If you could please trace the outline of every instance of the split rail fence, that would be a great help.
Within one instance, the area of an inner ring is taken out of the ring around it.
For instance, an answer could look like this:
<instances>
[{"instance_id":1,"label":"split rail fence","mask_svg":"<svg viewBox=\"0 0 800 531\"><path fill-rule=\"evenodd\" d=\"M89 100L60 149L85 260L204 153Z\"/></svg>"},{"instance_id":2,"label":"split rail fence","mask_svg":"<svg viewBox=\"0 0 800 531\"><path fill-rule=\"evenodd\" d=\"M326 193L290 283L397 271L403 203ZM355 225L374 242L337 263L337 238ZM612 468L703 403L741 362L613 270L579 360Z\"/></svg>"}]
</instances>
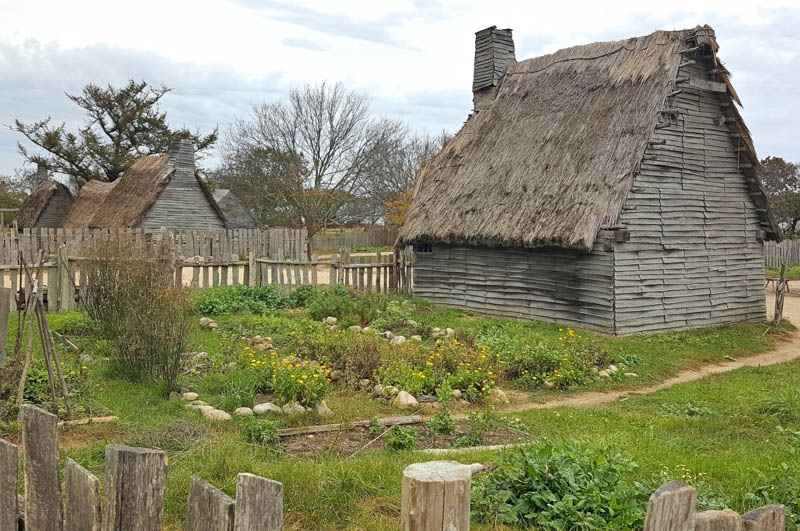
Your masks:
<instances>
[{"instance_id":1,"label":"split rail fence","mask_svg":"<svg viewBox=\"0 0 800 531\"><path fill-rule=\"evenodd\" d=\"M0 530L62 531L106 531L129 530L156 531L161 529L166 487L168 457L164 451L115 445L106 446L104 492L102 503L98 478L70 458L66 460L64 474L65 482L62 503L62 487L59 470L58 417L34 406L22 405L22 417L24 496L18 496L19 448L0 438ZM283 526L283 487L280 482L241 472L237 477L236 500L198 477L191 477L185 527L187 531L213 530L256 531L278 531Z\"/></svg>"}]
</instances>

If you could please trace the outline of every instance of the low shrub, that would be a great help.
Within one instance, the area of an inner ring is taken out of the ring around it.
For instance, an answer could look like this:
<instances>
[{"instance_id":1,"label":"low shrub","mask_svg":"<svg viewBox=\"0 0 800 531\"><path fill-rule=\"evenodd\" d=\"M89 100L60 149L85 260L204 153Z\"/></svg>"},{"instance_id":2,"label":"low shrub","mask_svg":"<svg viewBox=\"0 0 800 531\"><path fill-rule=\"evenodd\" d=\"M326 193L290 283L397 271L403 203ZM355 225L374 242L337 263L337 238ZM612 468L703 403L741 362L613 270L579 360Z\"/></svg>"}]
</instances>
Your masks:
<instances>
[{"instance_id":1,"label":"low shrub","mask_svg":"<svg viewBox=\"0 0 800 531\"><path fill-rule=\"evenodd\" d=\"M408 451L413 450L416 446L416 441L418 433L416 429L410 428L406 428L402 426L394 426L384 435L385 447L387 450L395 452L400 451Z\"/></svg>"},{"instance_id":2,"label":"low shrub","mask_svg":"<svg viewBox=\"0 0 800 531\"><path fill-rule=\"evenodd\" d=\"M428 433L449 435L455 433L455 422L450 413L450 404L452 400L452 389L446 379L440 387L436 391L440 406L434 418L425 423Z\"/></svg>"},{"instance_id":3,"label":"low shrub","mask_svg":"<svg viewBox=\"0 0 800 531\"><path fill-rule=\"evenodd\" d=\"M244 417L243 424L243 436L246 441L250 443L266 446L278 446L280 439L278 432L279 421L260 419L250 416L251 417Z\"/></svg>"},{"instance_id":4,"label":"low shrub","mask_svg":"<svg viewBox=\"0 0 800 531\"><path fill-rule=\"evenodd\" d=\"M371 378L381 364L385 347L380 337L374 333L362 333L336 329L332 330L318 323L310 323L304 327L295 329L290 335L289 349L301 358L316 360L328 366L343 370L349 381L356 381L362 378Z\"/></svg>"},{"instance_id":5,"label":"low shrub","mask_svg":"<svg viewBox=\"0 0 800 531\"><path fill-rule=\"evenodd\" d=\"M272 379L271 385L268 381L266 386L276 394L284 403L297 402L303 405L312 406L323 400L327 394L329 381L328 376L330 370L323 366L312 365L307 361L301 361L288 358L273 364Z\"/></svg>"},{"instance_id":6,"label":"low shrub","mask_svg":"<svg viewBox=\"0 0 800 531\"><path fill-rule=\"evenodd\" d=\"M243 313L258 315L268 315L284 308L292 306L292 298L279 290L276 286L271 285L255 286L235 285L224 287L216 287L208 289L198 290L195 294L194 304L196 311L202 315L221 315Z\"/></svg>"},{"instance_id":7,"label":"low shrub","mask_svg":"<svg viewBox=\"0 0 800 531\"><path fill-rule=\"evenodd\" d=\"M249 371L237 371L228 375L221 388L221 399L217 406L220 409L231 412L240 407L252 407L254 397L261 386L259 375Z\"/></svg>"},{"instance_id":8,"label":"low shrub","mask_svg":"<svg viewBox=\"0 0 800 531\"><path fill-rule=\"evenodd\" d=\"M472 506L474 516L481 521L547 529L628 529L641 528L644 523L647 500L651 492L641 485L624 479L637 467L634 462L618 454L612 454L606 449L593 449L579 442L571 441L559 446L526 447L508 454L494 472L476 479L472 491Z\"/></svg>"},{"instance_id":9,"label":"low shrub","mask_svg":"<svg viewBox=\"0 0 800 531\"><path fill-rule=\"evenodd\" d=\"M353 311L352 299L348 290L341 285L321 286L310 296L305 301L307 310L311 318L315 320L320 321L330 316L341 318Z\"/></svg>"}]
</instances>

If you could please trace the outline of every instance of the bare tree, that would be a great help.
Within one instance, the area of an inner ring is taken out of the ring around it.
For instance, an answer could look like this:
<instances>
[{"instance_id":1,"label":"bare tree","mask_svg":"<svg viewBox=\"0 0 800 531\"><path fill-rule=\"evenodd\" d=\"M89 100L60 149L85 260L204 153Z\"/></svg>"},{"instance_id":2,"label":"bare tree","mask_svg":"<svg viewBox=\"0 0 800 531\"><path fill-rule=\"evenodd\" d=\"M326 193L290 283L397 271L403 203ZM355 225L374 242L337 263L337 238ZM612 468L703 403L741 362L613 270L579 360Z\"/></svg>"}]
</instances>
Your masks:
<instances>
[{"instance_id":1,"label":"bare tree","mask_svg":"<svg viewBox=\"0 0 800 531\"><path fill-rule=\"evenodd\" d=\"M230 129L223 148L223 165L245 159L259 150L273 159L292 160L291 164L276 165L260 192L260 197L295 213L294 218L307 229L310 236L330 224L363 221L364 211L357 206L362 203L367 182L381 164L386 148L406 133L402 123L388 119L375 119L370 115L367 97L352 91L348 91L339 83L332 85L322 83L317 85L306 85L291 91L288 100L254 106L248 118L236 120Z\"/></svg>"}]
</instances>

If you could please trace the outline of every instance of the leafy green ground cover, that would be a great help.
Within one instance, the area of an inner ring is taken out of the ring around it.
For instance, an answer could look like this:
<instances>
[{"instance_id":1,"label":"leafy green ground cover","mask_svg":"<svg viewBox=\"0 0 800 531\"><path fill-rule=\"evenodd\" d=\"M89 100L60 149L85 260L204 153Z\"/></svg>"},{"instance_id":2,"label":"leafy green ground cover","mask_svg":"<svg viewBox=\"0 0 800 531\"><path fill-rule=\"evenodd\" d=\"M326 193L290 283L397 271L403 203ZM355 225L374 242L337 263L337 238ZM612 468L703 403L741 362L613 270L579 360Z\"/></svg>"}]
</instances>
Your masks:
<instances>
[{"instance_id":1,"label":"leafy green ground cover","mask_svg":"<svg viewBox=\"0 0 800 531\"><path fill-rule=\"evenodd\" d=\"M800 266L787 266L786 277L789 280L800 280ZM766 277L780 277L780 267L765 267Z\"/></svg>"}]
</instances>

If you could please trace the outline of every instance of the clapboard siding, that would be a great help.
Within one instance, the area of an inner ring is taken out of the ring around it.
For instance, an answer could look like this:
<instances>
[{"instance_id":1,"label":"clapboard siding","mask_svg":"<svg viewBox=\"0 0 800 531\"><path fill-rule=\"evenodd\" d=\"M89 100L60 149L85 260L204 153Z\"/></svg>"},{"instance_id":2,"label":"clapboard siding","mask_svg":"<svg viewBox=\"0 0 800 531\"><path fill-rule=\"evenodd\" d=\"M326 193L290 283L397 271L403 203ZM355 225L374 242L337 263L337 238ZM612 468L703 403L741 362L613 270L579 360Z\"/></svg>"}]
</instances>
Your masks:
<instances>
[{"instance_id":1,"label":"clapboard siding","mask_svg":"<svg viewBox=\"0 0 800 531\"><path fill-rule=\"evenodd\" d=\"M670 125L655 130L621 215L621 223L629 229L630 241L615 243L614 276L616 334L625 334L707 326L730 322L765 318L763 242L758 239L759 229L767 229L757 212L745 175L740 167L741 155L737 141L721 118L724 114L719 93L680 86L682 91L669 99L667 107L676 110ZM678 77L706 78L709 65L700 62L679 69Z\"/></svg>"},{"instance_id":2,"label":"clapboard siding","mask_svg":"<svg viewBox=\"0 0 800 531\"><path fill-rule=\"evenodd\" d=\"M414 268L413 294L439 304L486 314L568 324L609 333L613 332L613 254L602 250L608 239L599 239L593 253L585 253L557 248L524 249L453 247L434 245L431 252L417 252Z\"/></svg>"},{"instance_id":3,"label":"clapboard siding","mask_svg":"<svg viewBox=\"0 0 800 531\"><path fill-rule=\"evenodd\" d=\"M35 227L40 228L56 228L61 227L64 220L73 202L73 200L65 188L59 186L51 198L46 207L40 215L36 223Z\"/></svg>"},{"instance_id":4,"label":"clapboard siding","mask_svg":"<svg viewBox=\"0 0 800 531\"><path fill-rule=\"evenodd\" d=\"M214 209L197 181L193 169L177 168L173 176L147 214L141 226L145 230L157 230L162 227L167 227L173 229L181 229L198 230L211 228L215 229L224 228L224 224Z\"/></svg>"}]
</instances>

